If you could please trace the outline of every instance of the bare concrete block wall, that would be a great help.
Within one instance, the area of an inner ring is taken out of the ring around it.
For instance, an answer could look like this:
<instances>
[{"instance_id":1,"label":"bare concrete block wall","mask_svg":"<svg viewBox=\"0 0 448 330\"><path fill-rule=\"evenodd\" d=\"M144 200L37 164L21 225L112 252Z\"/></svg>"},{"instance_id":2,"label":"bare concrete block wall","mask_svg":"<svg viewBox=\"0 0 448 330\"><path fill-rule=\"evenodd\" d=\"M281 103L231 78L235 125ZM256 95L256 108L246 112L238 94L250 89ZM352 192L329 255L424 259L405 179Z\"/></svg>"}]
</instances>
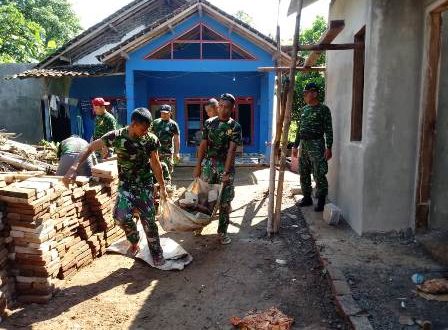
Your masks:
<instances>
[{"instance_id":1,"label":"bare concrete block wall","mask_svg":"<svg viewBox=\"0 0 448 330\"><path fill-rule=\"evenodd\" d=\"M337 204L343 211L343 216L357 233L362 234L363 214L364 162L365 142L351 142L350 137L352 98L353 58L353 51L327 51L326 102L332 112L334 131L334 156L329 165L329 198ZM369 14L369 0L347 0L345 1L334 1L330 9L330 20L336 20L341 19L345 20L345 27L341 34L336 38L335 43L352 43L355 35L364 25L368 24ZM369 33L369 27L366 32Z\"/></svg>"},{"instance_id":2,"label":"bare concrete block wall","mask_svg":"<svg viewBox=\"0 0 448 330\"><path fill-rule=\"evenodd\" d=\"M18 80L20 79L5 80L4 77L27 70L35 66L31 64L0 64L0 129L5 129L11 132L20 133L21 135L17 140L21 142L30 143L36 143L43 139L43 125L41 111L41 99L43 92L43 84L41 80L33 79Z\"/></svg>"},{"instance_id":3,"label":"bare concrete block wall","mask_svg":"<svg viewBox=\"0 0 448 330\"><path fill-rule=\"evenodd\" d=\"M353 43L354 35L366 24L366 48L365 77L362 142L350 142L352 99L353 55L352 51L328 52L327 63L327 102L333 113L335 134L334 159L330 166L329 178L330 184L330 198L342 208L344 217L358 234L373 232L386 232L394 230L403 230L414 227L414 212L415 178L417 162L417 151L423 41L423 6L420 0L405 0L401 1L385 0L349 0L345 1L334 1L330 9L330 19L345 19L346 26L342 33L336 38L335 43Z\"/></svg>"}]
</instances>

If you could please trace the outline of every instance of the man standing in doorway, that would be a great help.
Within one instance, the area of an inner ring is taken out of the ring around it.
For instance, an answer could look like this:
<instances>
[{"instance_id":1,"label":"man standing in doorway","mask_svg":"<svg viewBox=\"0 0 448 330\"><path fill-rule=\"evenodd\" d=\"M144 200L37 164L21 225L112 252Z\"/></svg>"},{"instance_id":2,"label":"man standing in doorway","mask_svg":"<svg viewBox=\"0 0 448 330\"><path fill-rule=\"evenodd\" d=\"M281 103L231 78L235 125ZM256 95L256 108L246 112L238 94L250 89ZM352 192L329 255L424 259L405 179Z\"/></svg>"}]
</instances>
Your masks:
<instances>
[{"instance_id":1,"label":"man standing in doorway","mask_svg":"<svg viewBox=\"0 0 448 330\"><path fill-rule=\"evenodd\" d=\"M318 99L318 86L314 83L308 83L303 91L304 99L306 106L300 109L295 142L293 152L294 157L299 156L299 170L301 187L304 196L298 205L302 207L313 205L313 201L311 197L312 190L311 181L311 173L316 181L316 196L318 200L315 210L317 213L323 211L328 193L328 182L326 176L328 169L328 162L332 157L333 134L331 113L328 107L320 103Z\"/></svg>"},{"instance_id":2,"label":"man standing in doorway","mask_svg":"<svg viewBox=\"0 0 448 330\"><path fill-rule=\"evenodd\" d=\"M140 219L142 223L152 258L156 267L164 264L163 252L160 243L158 228L155 222L154 192L154 175L159 183L161 198L166 198L166 193L158 151L160 144L156 136L148 132L152 121L151 113L145 108L136 108L131 115L131 124L126 127L106 133L105 135L89 144L88 148L82 153L79 158L66 173L63 180L66 184L74 181L81 166L87 159L91 153L106 147L114 147L117 155L119 179L118 194L115 206L114 217L117 224L125 231L127 239L131 244L129 252L134 255L139 251L139 234L136 224L133 220L133 210L137 209L140 214Z\"/></svg>"},{"instance_id":3,"label":"man standing in doorway","mask_svg":"<svg viewBox=\"0 0 448 330\"><path fill-rule=\"evenodd\" d=\"M159 152L159 156L162 164L162 168L165 182L167 185L171 185L171 174L173 173L174 165L174 161L179 161L180 157L179 153L180 143L180 133L178 124L171 118L172 113L172 109L170 105L165 104L160 107L160 113L161 117L155 120L152 124L151 130L159 139L161 146Z\"/></svg>"},{"instance_id":4,"label":"man standing in doorway","mask_svg":"<svg viewBox=\"0 0 448 330\"><path fill-rule=\"evenodd\" d=\"M201 176L207 182L211 184L217 184L222 183L223 187L219 212L219 221L218 232L221 244L230 244L231 240L227 233L229 222L229 215L231 211L231 202L234 197L235 154L237 146L242 145L242 132L240 124L231 118L232 111L235 105L235 98L230 94L227 93L220 96L218 111L218 116L208 119L204 124L202 138L198 153L198 160L193 175L195 178Z\"/></svg>"},{"instance_id":5,"label":"man standing in doorway","mask_svg":"<svg viewBox=\"0 0 448 330\"><path fill-rule=\"evenodd\" d=\"M94 129L93 140L99 139L105 134L109 132L117 129L117 124L116 120L113 115L106 110L106 106L111 104L103 99L98 97L93 99L93 106L96 117L95 118L95 125ZM108 157L114 151L106 148L100 152L102 153L97 153L98 159L104 159Z\"/></svg>"}]
</instances>

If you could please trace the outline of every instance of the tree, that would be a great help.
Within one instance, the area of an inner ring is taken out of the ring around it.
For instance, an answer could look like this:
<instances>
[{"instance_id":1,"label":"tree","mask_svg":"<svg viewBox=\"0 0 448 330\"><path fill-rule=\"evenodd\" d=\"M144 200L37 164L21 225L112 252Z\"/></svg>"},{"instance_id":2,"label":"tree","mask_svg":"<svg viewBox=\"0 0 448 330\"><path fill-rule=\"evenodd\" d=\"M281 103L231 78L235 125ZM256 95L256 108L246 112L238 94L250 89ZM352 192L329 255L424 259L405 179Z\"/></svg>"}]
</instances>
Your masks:
<instances>
[{"instance_id":1,"label":"tree","mask_svg":"<svg viewBox=\"0 0 448 330\"><path fill-rule=\"evenodd\" d=\"M12 4L0 5L0 63L25 62L31 62L36 60L42 54L44 47L41 37L42 29L37 23L25 19L24 15L19 11L17 7Z\"/></svg>"},{"instance_id":2,"label":"tree","mask_svg":"<svg viewBox=\"0 0 448 330\"><path fill-rule=\"evenodd\" d=\"M240 10L235 13L235 17L242 21L243 22L249 25L252 25L253 20L251 16L242 10Z\"/></svg>"},{"instance_id":3,"label":"tree","mask_svg":"<svg viewBox=\"0 0 448 330\"><path fill-rule=\"evenodd\" d=\"M296 76L296 80L292 116L293 123L292 123L288 140L293 141L295 137L296 124L295 123L298 118L298 110L305 105L303 98L303 90L306 85L311 82L316 83L319 88L319 98L322 103L325 98L325 73L313 71L314 72L298 72ZM316 44L327 29L327 23L323 16L317 16L310 29L305 29L299 36L300 44ZM325 52L323 52L316 63L317 66L321 66L325 64ZM310 51L300 51L300 56L305 58L309 55Z\"/></svg>"},{"instance_id":4,"label":"tree","mask_svg":"<svg viewBox=\"0 0 448 330\"><path fill-rule=\"evenodd\" d=\"M78 18L72 9L68 0L0 0L0 8L3 8L2 13L4 13L1 22L9 22L14 21L21 24L20 29L25 29L32 24L36 29L38 26L40 42L36 41L36 47L40 50L37 52L31 50L27 61L33 60L41 60L63 45L81 31L81 27ZM8 39L7 31L0 26L0 39ZM17 46L25 42L20 34L18 39L12 39L12 44L16 40ZM13 55L13 61L24 61L23 56L17 56L17 60ZM21 14L20 22L18 21L17 12ZM12 14L12 17L7 16Z\"/></svg>"}]
</instances>

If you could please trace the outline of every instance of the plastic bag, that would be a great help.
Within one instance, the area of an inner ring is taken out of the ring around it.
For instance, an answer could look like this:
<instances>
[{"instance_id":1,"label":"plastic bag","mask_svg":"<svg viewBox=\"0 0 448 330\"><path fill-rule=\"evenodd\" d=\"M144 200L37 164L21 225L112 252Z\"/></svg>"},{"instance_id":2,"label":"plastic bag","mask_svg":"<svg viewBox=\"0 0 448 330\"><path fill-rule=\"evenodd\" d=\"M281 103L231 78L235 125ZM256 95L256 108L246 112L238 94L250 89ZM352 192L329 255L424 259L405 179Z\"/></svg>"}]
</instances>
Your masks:
<instances>
[{"instance_id":1,"label":"plastic bag","mask_svg":"<svg viewBox=\"0 0 448 330\"><path fill-rule=\"evenodd\" d=\"M206 201L208 201L209 191L214 190L218 191L218 195L217 200L211 215L199 212L191 213L183 209L179 206L178 201L173 201L169 199L165 200L160 200L159 212L158 219L161 226L166 232L188 232L197 230L202 228L209 224L219 208L221 194L222 192L222 184L209 184L198 178L196 178L183 195L188 192L195 193L198 197L198 204L202 204ZM184 196L179 196L179 200L184 198Z\"/></svg>"}]
</instances>

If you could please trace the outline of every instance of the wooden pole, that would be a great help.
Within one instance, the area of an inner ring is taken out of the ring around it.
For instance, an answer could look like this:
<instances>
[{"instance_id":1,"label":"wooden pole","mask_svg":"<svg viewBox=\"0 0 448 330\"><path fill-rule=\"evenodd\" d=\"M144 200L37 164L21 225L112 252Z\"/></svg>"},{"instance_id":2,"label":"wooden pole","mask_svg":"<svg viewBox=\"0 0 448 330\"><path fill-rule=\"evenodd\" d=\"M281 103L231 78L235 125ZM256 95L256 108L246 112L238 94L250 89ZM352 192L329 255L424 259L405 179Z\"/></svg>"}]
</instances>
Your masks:
<instances>
[{"instance_id":1,"label":"wooden pole","mask_svg":"<svg viewBox=\"0 0 448 330\"><path fill-rule=\"evenodd\" d=\"M275 139L271 140L270 153L270 166L269 189L268 214L267 229L267 235L271 236L273 229L274 209L275 183L276 171L275 167L277 150L278 138L277 140L278 133L278 129L282 119L281 113L282 87L282 75L281 71L278 71L280 55L281 51L280 38L280 27L277 23L277 33L276 37L277 45L277 56L275 62L275 69L277 73L276 81L277 97L276 120L276 124ZM280 0L279 5L280 7Z\"/></svg>"},{"instance_id":2,"label":"wooden pole","mask_svg":"<svg viewBox=\"0 0 448 330\"><path fill-rule=\"evenodd\" d=\"M286 164L286 158L288 139L291 117L291 113L293 101L295 84L296 66L298 54L298 46L300 33L301 13L303 4L303 0L298 0L297 12L293 45L291 65L289 75L289 82L283 127L281 149L281 155L280 168L277 189L277 194L276 198L273 231L275 233L279 232L281 217L281 210L283 190L284 175Z\"/></svg>"}]
</instances>

